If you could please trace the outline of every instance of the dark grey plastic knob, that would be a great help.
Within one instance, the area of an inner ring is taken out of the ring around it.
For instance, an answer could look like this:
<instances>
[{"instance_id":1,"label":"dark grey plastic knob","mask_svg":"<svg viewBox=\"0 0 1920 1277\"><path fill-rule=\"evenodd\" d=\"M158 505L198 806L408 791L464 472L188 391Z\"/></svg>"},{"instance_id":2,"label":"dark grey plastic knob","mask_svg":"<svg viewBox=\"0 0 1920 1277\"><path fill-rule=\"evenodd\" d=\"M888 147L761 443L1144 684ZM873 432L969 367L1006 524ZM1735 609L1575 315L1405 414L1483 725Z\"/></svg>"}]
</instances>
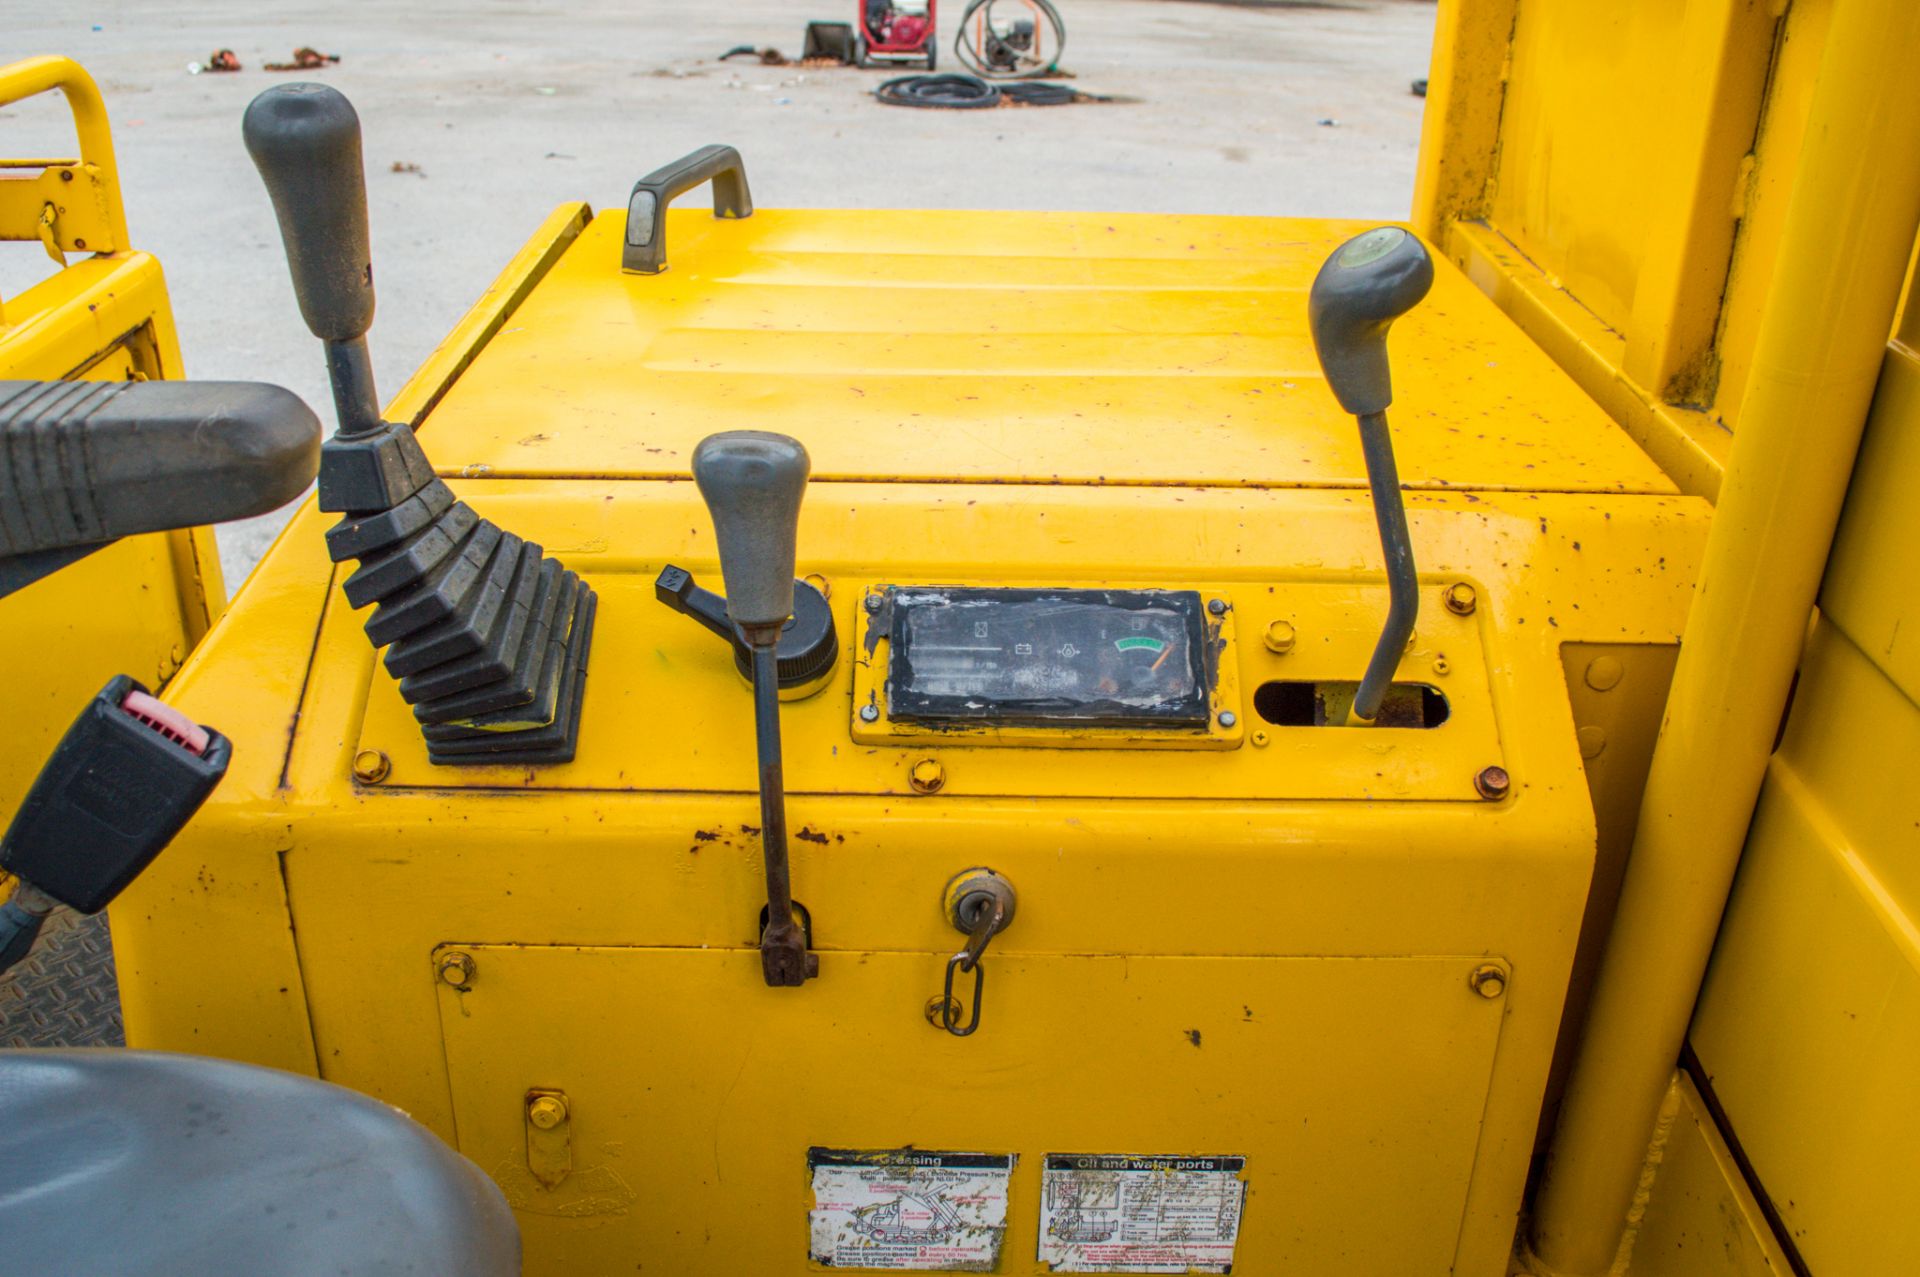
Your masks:
<instances>
[{"instance_id":1,"label":"dark grey plastic knob","mask_svg":"<svg viewBox=\"0 0 1920 1277\"><path fill-rule=\"evenodd\" d=\"M708 436L695 450L691 469L713 520L726 592L729 618L748 632L750 639L765 637L777 642L778 628L793 614L798 516L810 470L809 455L799 442L784 435L754 431L734 431ZM771 635L754 634L771 626Z\"/></svg>"},{"instance_id":2,"label":"dark grey plastic knob","mask_svg":"<svg viewBox=\"0 0 1920 1277\"><path fill-rule=\"evenodd\" d=\"M371 326L375 307L359 120L349 101L332 87L313 83L292 83L268 89L252 100L243 119L243 138L272 198L303 319L315 335L333 343L362 337Z\"/></svg>"},{"instance_id":3,"label":"dark grey plastic knob","mask_svg":"<svg viewBox=\"0 0 1920 1277\"><path fill-rule=\"evenodd\" d=\"M1386 339L1391 323L1423 300L1433 283L1434 267L1427 251L1417 238L1401 228L1388 226L1367 231L1347 241L1330 256L1317 275L1311 289L1308 310L1310 328L1323 374L1343 408L1356 416L1382 412L1393 402Z\"/></svg>"}]
</instances>

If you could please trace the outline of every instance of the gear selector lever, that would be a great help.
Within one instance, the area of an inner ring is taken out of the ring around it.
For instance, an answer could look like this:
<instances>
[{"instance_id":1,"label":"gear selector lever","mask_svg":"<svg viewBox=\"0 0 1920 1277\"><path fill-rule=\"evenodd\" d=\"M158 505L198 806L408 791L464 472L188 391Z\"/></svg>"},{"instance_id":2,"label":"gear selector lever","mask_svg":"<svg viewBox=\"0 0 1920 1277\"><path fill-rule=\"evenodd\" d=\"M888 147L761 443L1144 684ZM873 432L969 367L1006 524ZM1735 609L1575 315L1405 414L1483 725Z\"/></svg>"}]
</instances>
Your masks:
<instances>
[{"instance_id":1,"label":"gear selector lever","mask_svg":"<svg viewBox=\"0 0 1920 1277\"><path fill-rule=\"evenodd\" d=\"M1361 725L1373 723L1414 628L1418 610L1417 575L1386 414L1392 398L1386 339L1390 325L1426 297L1435 276L1431 259L1418 238L1397 227L1378 227L1348 240L1329 257L1314 280L1309 297L1309 324L1324 377L1343 408L1357 417L1373 506L1386 563L1390 592L1389 615L1355 696L1349 721Z\"/></svg>"},{"instance_id":2,"label":"gear selector lever","mask_svg":"<svg viewBox=\"0 0 1920 1277\"><path fill-rule=\"evenodd\" d=\"M736 430L707 437L696 447L692 463L694 478L712 516L726 591L726 612L750 647L762 816L762 839L768 901L767 920L760 942L765 982L773 987L796 987L818 974L818 957L807 951L805 934L795 917L787 846L779 714L778 651L783 630L794 613L798 518L811 464L801 443L780 434Z\"/></svg>"}]
</instances>

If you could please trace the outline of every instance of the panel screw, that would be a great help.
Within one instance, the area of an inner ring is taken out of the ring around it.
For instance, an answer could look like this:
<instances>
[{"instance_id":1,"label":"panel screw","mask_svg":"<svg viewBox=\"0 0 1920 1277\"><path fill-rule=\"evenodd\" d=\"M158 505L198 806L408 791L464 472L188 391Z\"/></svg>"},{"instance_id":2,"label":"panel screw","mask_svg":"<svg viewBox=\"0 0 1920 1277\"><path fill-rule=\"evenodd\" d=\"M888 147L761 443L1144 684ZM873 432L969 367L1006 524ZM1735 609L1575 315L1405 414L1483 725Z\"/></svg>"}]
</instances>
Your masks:
<instances>
[{"instance_id":1,"label":"panel screw","mask_svg":"<svg viewBox=\"0 0 1920 1277\"><path fill-rule=\"evenodd\" d=\"M1457 582L1448 586L1443 593L1443 603L1450 612L1462 616L1471 615L1477 608L1477 593L1469 583Z\"/></svg>"},{"instance_id":2,"label":"panel screw","mask_svg":"<svg viewBox=\"0 0 1920 1277\"><path fill-rule=\"evenodd\" d=\"M862 722L871 723L876 722L880 716L876 705L871 702L860 707L859 717Z\"/></svg>"},{"instance_id":3,"label":"panel screw","mask_svg":"<svg viewBox=\"0 0 1920 1277\"><path fill-rule=\"evenodd\" d=\"M448 985L464 992L471 986L475 972L475 963L471 956L463 952L446 953L440 960L438 968L439 978Z\"/></svg>"},{"instance_id":4,"label":"panel screw","mask_svg":"<svg viewBox=\"0 0 1920 1277\"><path fill-rule=\"evenodd\" d=\"M882 597L877 594L869 594L864 601L865 610L870 613L876 613L880 611L883 605Z\"/></svg>"},{"instance_id":5,"label":"panel screw","mask_svg":"<svg viewBox=\"0 0 1920 1277\"><path fill-rule=\"evenodd\" d=\"M1585 672L1585 680L1590 688L1597 691L1608 691L1619 683L1624 674L1624 669L1621 663L1615 658L1603 656L1591 661Z\"/></svg>"},{"instance_id":6,"label":"panel screw","mask_svg":"<svg viewBox=\"0 0 1920 1277\"><path fill-rule=\"evenodd\" d=\"M1474 779L1475 788L1481 797L1490 801L1497 801L1506 797L1509 792L1511 783L1509 775L1505 769L1499 766L1488 766L1477 773Z\"/></svg>"},{"instance_id":7,"label":"panel screw","mask_svg":"<svg viewBox=\"0 0 1920 1277\"><path fill-rule=\"evenodd\" d=\"M550 1131L569 1118L569 1109L564 1099L553 1095L540 1095L531 1098L527 1105L527 1119L535 1128L545 1131Z\"/></svg>"},{"instance_id":8,"label":"panel screw","mask_svg":"<svg viewBox=\"0 0 1920 1277\"><path fill-rule=\"evenodd\" d=\"M1269 650L1277 654L1284 654L1293 650L1297 639L1295 627L1287 620L1277 620L1268 625L1264 638L1265 644Z\"/></svg>"},{"instance_id":9,"label":"panel screw","mask_svg":"<svg viewBox=\"0 0 1920 1277\"><path fill-rule=\"evenodd\" d=\"M1233 728L1237 722L1237 715L1231 711L1222 711L1218 716L1219 725L1223 728Z\"/></svg>"},{"instance_id":10,"label":"panel screw","mask_svg":"<svg viewBox=\"0 0 1920 1277\"><path fill-rule=\"evenodd\" d=\"M1445 676L1450 673L1451 668L1450 663L1444 655L1436 655L1432 662L1432 668L1435 675L1440 676Z\"/></svg>"},{"instance_id":11,"label":"panel screw","mask_svg":"<svg viewBox=\"0 0 1920 1277\"><path fill-rule=\"evenodd\" d=\"M1252 733L1251 738L1252 744L1257 747L1265 747L1269 742L1270 738L1268 733L1263 730L1257 730Z\"/></svg>"},{"instance_id":12,"label":"panel screw","mask_svg":"<svg viewBox=\"0 0 1920 1277\"><path fill-rule=\"evenodd\" d=\"M1499 998L1503 995L1506 983L1506 974L1502 968L1494 964L1482 964L1474 969L1469 978L1470 987L1482 997L1490 1000Z\"/></svg>"},{"instance_id":13,"label":"panel screw","mask_svg":"<svg viewBox=\"0 0 1920 1277\"><path fill-rule=\"evenodd\" d=\"M1207 609L1210 614L1217 617L1225 615L1227 609L1227 605L1224 599L1218 598L1208 600Z\"/></svg>"},{"instance_id":14,"label":"panel screw","mask_svg":"<svg viewBox=\"0 0 1920 1277\"><path fill-rule=\"evenodd\" d=\"M909 779L912 788L916 793L927 795L936 793L944 787L946 776L944 766L936 759L923 759L912 766Z\"/></svg>"},{"instance_id":15,"label":"panel screw","mask_svg":"<svg viewBox=\"0 0 1920 1277\"><path fill-rule=\"evenodd\" d=\"M355 778L365 784L377 784L385 780L391 774L392 766L390 758L382 751L370 748L359 751L353 760L352 769Z\"/></svg>"}]
</instances>

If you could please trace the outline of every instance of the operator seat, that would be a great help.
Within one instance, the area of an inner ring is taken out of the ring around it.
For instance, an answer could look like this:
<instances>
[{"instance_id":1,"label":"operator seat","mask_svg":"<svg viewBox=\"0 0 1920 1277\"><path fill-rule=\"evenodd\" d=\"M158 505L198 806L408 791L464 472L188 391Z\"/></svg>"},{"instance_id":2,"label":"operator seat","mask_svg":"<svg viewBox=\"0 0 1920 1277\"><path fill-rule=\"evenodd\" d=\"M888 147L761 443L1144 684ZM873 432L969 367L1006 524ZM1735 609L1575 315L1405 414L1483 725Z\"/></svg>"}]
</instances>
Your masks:
<instances>
[{"instance_id":1,"label":"operator seat","mask_svg":"<svg viewBox=\"0 0 1920 1277\"><path fill-rule=\"evenodd\" d=\"M402 1112L343 1088L272 1069L164 1052L99 1050L0 1050L0 1269L23 1273L112 1273L135 1277L195 1277L243 1273L253 1277L439 1277L513 1277L521 1271L517 1227L500 1190L475 1167Z\"/></svg>"}]
</instances>

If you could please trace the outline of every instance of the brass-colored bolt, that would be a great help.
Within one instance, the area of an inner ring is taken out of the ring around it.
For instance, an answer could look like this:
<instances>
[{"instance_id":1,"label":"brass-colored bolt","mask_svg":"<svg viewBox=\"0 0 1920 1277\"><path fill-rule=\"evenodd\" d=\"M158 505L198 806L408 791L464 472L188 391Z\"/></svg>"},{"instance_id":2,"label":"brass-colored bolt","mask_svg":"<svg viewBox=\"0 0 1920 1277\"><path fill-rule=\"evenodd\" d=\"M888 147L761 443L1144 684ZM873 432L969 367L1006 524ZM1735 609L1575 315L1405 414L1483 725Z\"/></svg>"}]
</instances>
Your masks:
<instances>
[{"instance_id":1,"label":"brass-colored bolt","mask_svg":"<svg viewBox=\"0 0 1920 1277\"><path fill-rule=\"evenodd\" d=\"M355 756L352 766L353 775L359 781L366 784L378 784L390 776L392 769L390 757L381 750L369 748L359 751Z\"/></svg>"},{"instance_id":2,"label":"brass-colored bolt","mask_svg":"<svg viewBox=\"0 0 1920 1277\"><path fill-rule=\"evenodd\" d=\"M945 767L936 759L923 759L912 766L910 773L910 783L914 792L925 795L937 793L943 788L946 780Z\"/></svg>"},{"instance_id":3,"label":"brass-colored bolt","mask_svg":"<svg viewBox=\"0 0 1920 1277\"><path fill-rule=\"evenodd\" d=\"M1448 586L1443 592L1443 602L1448 611L1461 616L1471 615L1477 608L1477 594L1473 586L1465 582L1457 582Z\"/></svg>"},{"instance_id":4,"label":"brass-colored bolt","mask_svg":"<svg viewBox=\"0 0 1920 1277\"><path fill-rule=\"evenodd\" d=\"M438 974L442 982L456 989L464 991L470 987L475 975L475 962L469 954L455 951L443 955L438 966Z\"/></svg>"},{"instance_id":5,"label":"brass-colored bolt","mask_svg":"<svg viewBox=\"0 0 1920 1277\"><path fill-rule=\"evenodd\" d=\"M1589 687L1597 691L1608 691L1619 683L1624 674L1624 668L1619 660L1603 655L1590 662L1585 672L1585 680Z\"/></svg>"},{"instance_id":6,"label":"brass-colored bolt","mask_svg":"<svg viewBox=\"0 0 1920 1277\"><path fill-rule=\"evenodd\" d=\"M530 1097L527 1106L527 1119L537 1129L548 1132L569 1119L569 1108L564 1098L549 1094L542 1094Z\"/></svg>"},{"instance_id":7,"label":"brass-colored bolt","mask_svg":"<svg viewBox=\"0 0 1920 1277\"><path fill-rule=\"evenodd\" d=\"M1264 635L1265 644L1269 650L1277 654L1285 654L1293 650L1297 641L1297 633L1292 623L1285 620L1276 620L1269 624Z\"/></svg>"},{"instance_id":8,"label":"brass-colored bolt","mask_svg":"<svg viewBox=\"0 0 1920 1277\"><path fill-rule=\"evenodd\" d=\"M1503 968L1495 964L1488 963L1477 966L1470 975L1469 982L1471 988L1481 996L1490 1000L1499 998L1503 995L1506 985L1507 975Z\"/></svg>"},{"instance_id":9,"label":"brass-colored bolt","mask_svg":"<svg viewBox=\"0 0 1920 1277\"><path fill-rule=\"evenodd\" d=\"M1475 775L1474 782L1476 790L1482 798L1491 801L1497 801L1507 797L1511 784L1510 776L1504 768L1497 766L1487 766Z\"/></svg>"},{"instance_id":10,"label":"brass-colored bolt","mask_svg":"<svg viewBox=\"0 0 1920 1277\"><path fill-rule=\"evenodd\" d=\"M1583 759L1591 760L1599 756L1607 747L1607 739L1604 730L1596 725L1585 725L1577 729L1576 737L1580 753Z\"/></svg>"}]
</instances>

